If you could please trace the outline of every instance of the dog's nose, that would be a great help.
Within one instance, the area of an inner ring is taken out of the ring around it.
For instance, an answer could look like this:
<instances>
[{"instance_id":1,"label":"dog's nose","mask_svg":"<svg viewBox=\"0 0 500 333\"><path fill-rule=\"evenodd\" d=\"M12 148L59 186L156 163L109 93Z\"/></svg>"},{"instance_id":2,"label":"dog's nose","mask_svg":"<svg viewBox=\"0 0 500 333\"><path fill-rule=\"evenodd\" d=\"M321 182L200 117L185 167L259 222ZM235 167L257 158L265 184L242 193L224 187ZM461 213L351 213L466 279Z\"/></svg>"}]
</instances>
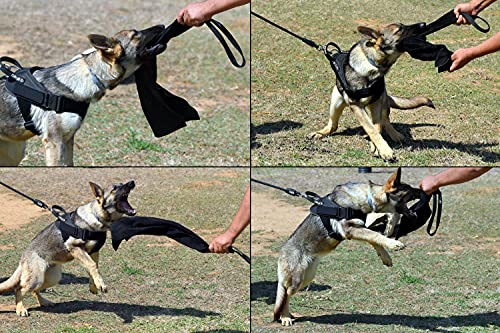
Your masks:
<instances>
[{"instance_id":1,"label":"dog's nose","mask_svg":"<svg viewBox=\"0 0 500 333\"><path fill-rule=\"evenodd\" d=\"M135 184L134 180L129 181L126 185L127 187L131 189L135 188Z\"/></svg>"}]
</instances>

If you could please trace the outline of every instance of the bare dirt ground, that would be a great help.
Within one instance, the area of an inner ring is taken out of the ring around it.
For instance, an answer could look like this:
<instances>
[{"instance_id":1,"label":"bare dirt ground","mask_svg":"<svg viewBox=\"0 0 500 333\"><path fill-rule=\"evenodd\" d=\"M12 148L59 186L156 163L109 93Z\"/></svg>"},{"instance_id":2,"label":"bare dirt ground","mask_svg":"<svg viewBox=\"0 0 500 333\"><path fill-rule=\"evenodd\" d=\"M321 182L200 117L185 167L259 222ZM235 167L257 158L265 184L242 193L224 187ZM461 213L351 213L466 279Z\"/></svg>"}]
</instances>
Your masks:
<instances>
[{"instance_id":1,"label":"bare dirt ground","mask_svg":"<svg viewBox=\"0 0 500 333\"><path fill-rule=\"evenodd\" d=\"M47 214L46 211L32 204L31 202L16 196L15 194L5 193L3 187L0 191L0 202L2 202L2 210L0 210L0 232L13 229L17 229L26 224L33 222L33 220L43 214ZM0 245L0 251L2 248Z\"/></svg>"}]
</instances>

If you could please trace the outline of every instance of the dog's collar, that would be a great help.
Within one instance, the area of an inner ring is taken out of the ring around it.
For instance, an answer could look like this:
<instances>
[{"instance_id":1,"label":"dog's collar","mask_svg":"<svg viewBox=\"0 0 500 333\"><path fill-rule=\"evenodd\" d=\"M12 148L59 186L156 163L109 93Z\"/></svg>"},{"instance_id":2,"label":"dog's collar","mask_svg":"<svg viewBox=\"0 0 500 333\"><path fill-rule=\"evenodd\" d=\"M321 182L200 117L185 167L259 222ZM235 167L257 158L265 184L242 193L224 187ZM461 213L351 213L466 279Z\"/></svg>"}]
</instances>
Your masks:
<instances>
[{"instance_id":1,"label":"dog's collar","mask_svg":"<svg viewBox=\"0 0 500 333\"><path fill-rule=\"evenodd\" d=\"M106 239L106 231L93 231L81 228L75 225L75 220L77 216L76 210L75 212L68 213L63 223L58 219L55 223L56 227L60 230L63 240L66 241L70 236L76 239L80 239L86 241L94 240L96 243L95 245L89 253L90 254L94 253L99 251L105 243Z\"/></svg>"},{"instance_id":2,"label":"dog's collar","mask_svg":"<svg viewBox=\"0 0 500 333\"><path fill-rule=\"evenodd\" d=\"M90 66L87 65L88 70L91 78L95 85L98 87L100 91L104 91L107 89L105 85L102 82L91 69Z\"/></svg>"},{"instance_id":3,"label":"dog's collar","mask_svg":"<svg viewBox=\"0 0 500 333\"><path fill-rule=\"evenodd\" d=\"M369 205L373 212L375 212L377 207L376 206L373 196L372 192L370 187L368 191L368 196L367 200Z\"/></svg>"}]
</instances>

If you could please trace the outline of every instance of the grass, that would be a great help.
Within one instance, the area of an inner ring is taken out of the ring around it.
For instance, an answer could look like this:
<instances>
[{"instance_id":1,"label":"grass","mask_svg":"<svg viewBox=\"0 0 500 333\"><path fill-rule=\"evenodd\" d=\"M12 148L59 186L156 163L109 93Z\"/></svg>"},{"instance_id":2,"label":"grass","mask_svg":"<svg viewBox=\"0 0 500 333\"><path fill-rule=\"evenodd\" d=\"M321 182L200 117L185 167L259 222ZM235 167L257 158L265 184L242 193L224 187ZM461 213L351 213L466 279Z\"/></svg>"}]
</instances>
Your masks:
<instances>
[{"instance_id":1,"label":"grass","mask_svg":"<svg viewBox=\"0 0 500 333\"><path fill-rule=\"evenodd\" d=\"M26 304L31 310L29 318L19 318L14 311L14 295L10 293L0 295L0 332L203 332L216 331L249 332L249 266L236 255L222 255L200 254L165 237L139 236L122 243L116 253L112 248L110 238L100 253L99 270L108 288L108 294L93 295L88 290L88 278L84 268L76 262L64 264L62 283L42 293L57 305L49 309L40 309L32 296L26 297ZM103 186L113 182L135 179L136 187L130 194L129 201L141 216L156 216L178 221L209 241L226 229L239 206L248 182L248 169L214 168L207 169L193 168L168 169L164 168L147 168L49 169L20 168L16 169L0 169L1 180L51 204L60 204L69 211L93 198L87 182L91 180ZM33 237L54 219L45 213L19 229L4 230L0 224L0 282L10 276L18 264L21 253ZM235 246L249 254L250 235L247 229L237 239ZM32 205L29 201L19 198L21 204Z\"/></svg>"},{"instance_id":2,"label":"grass","mask_svg":"<svg viewBox=\"0 0 500 333\"><path fill-rule=\"evenodd\" d=\"M394 266L390 268L384 267L370 245L358 242L347 241L322 259L315 279L309 287L293 296L291 302L291 311L297 318L292 328L282 328L279 324L271 322L276 290L276 268L279 249L305 216L298 216L292 220L284 220L279 213L293 206L308 207L308 202L259 185L252 185L252 193L266 193L269 197L266 209L254 206L252 212L252 226L268 225L270 229L279 230L278 225L288 226L288 232L280 233L252 232L252 244L258 243L265 239L269 244L262 253L252 252L251 303L253 332L494 332L500 331L498 268L499 260L497 243L500 238L496 215L496 199L500 189L497 185L499 171L495 169L470 183L443 188L443 213L441 226L436 236L430 238L423 228L401 239L408 247L398 252L390 251ZM252 171L255 178L302 191L310 190L322 195L332 190L335 185L348 181L369 180L380 183L387 179L393 169L375 169L373 174L359 175L356 168L260 168ZM440 169L418 168L403 168L402 180L415 186L424 176L436 173Z\"/></svg>"},{"instance_id":3,"label":"grass","mask_svg":"<svg viewBox=\"0 0 500 333\"><path fill-rule=\"evenodd\" d=\"M408 97L422 95L432 98L437 110L424 107L414 111L393 110L390 120L407 139L401 144L391 143L398 160L390 163L371 156L364 132L352 113L346 109L335 134L318 141L306 139L307 134L324 127L327 121L331 90L334 85L334 74L323 56L294 38L252 16L252 123L251 128L252 166L303 166L400 165L419 166L490 165L498 163L500 151L498 137L500 118L497 95L499 59L498 53L478 59L455 73L438 74L432 63L418 61L404 54L389 72L386 82L389 94ZM323 44L333 40L346 50L361 37L355 30L358 25L378 26L394 22L413 23L421 21L430 22L454 7L456 1L373 1L354 0L332 3L328 1L258 1L252 1L252 10L301 35ZM469 27L452 26L433 35L429 40L447 45L451 50L476 45L492 35L496 30L484 35ZM491 7L480 14L494 27L500 26L498 11Z\"/></svg>"},{"instance_id":4,"label":"grass","mask_svg":"<svg viewBox=\"0 0 500 333\"><path fill-rule=\"evenodd\" d=\"M188 32L170 41L167 51L158 57L158 82L171 92L183 97L199 111L201 120L188 123L187 127L163 138L155 138L142 112L135 85L122 85L111 91L99 102L91 105L84 123L76 135L75 166L177 165L190 166L233 166L248 165L250 159L249 136L249 120L250 64L242 69L234 68L229 62L222 48L208 28L202 27ZM111 35L121 30L133 28L140 29L161 23L170 24L184 4L171 0L163 0L146 3L129 0L121 1L116 0L108 1L103 8L101 1L95 0L75 2L55 0L48 7L32 1L14 1L11 6L9 20L3 20L0 25L3 36L12 37L19 43L18 60L25 66L51 66L66 62L90 46L86 36L92 33ZM249 58L249 5L216 16L233 34L240 44L247 59ZM40 140L35 138L29 141L26 158L22 162L22 166L44 166L44 155ZM146 141L145 147L129 146L137 138ZM134 130L135 138L130 131L131 126Z\"/></svg>"}]
</instances>

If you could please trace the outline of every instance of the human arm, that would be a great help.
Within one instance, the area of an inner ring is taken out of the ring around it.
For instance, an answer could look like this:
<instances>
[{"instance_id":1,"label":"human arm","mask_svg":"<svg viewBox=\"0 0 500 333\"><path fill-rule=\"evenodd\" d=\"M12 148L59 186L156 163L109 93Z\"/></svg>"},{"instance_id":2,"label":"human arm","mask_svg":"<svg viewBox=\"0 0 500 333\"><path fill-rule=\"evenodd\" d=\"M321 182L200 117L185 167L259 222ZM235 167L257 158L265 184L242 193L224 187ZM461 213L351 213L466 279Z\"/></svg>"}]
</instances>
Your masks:
<instances>
[{"instance_id":1,"label":"human arm","mask_svg":"<svg viewBox=\"0 0 500 333\"><path fill-rule=\"evenodd\" d=\"M233 244L235 240L241 233L250 223L250 189L248 186L244 196L244 197L236 214L227 230L222 234L218 236L211 242L209 246L209 250L214 253L227 253L229 247Z\"/></svg>"},{"instance_id":2,"label":"human arm","mask_svg":"<svg viewBox=\"0 0 500 333\"><path fill-rule=\"evenodd\" d=\"M449 185L460 184L469 181L478 177L485 173L491 169L490 167L465 167L463 168L450 168L443 171L435 175L427 176L423 178L419 185L422 190L428 194L432 193L439 189L440 187Z\"/></svg>"},{"instance_id":3,"label":"human arm","mask_svg":"<svg viewBox=\"0 0 500 333\"><path fill-rule=\"evenodd\" d=\"M250 3L250 0L208 0L198 3L191 3L187 5L178 13L177 17L177 21L182 24L189 26L200 26L207 21L214 15L230 9Z\"/></svg>"},{"instance_id":4,"label":"human arm","mask_svg":"<svg viewBox=\"0 0 500 333\"><path fill-rule=\"evenodd\" d=\"M469 48L458 49L452 54L451 59L453 62L451 66L449 71L452 72L461 68L465 66L469 62L477 58L500 50L500 32L497 32L495 35L486 40L482 43L476 46Z\"/></svg>"},{"instance_id":5,"label":"human arm","mask_svg":"<svg viewBox=\"0 0 500 333\"><path fill-rule=\"evenodd\" d=\"M466 24L470 23L459 13L468 13L472 15L476 15L491 4L497 0L471 0L470 2L466 3L459 4L454 8L454 12L457 18L456 24L460 25L461 24Z\"/></svg>"}]
</instances>

